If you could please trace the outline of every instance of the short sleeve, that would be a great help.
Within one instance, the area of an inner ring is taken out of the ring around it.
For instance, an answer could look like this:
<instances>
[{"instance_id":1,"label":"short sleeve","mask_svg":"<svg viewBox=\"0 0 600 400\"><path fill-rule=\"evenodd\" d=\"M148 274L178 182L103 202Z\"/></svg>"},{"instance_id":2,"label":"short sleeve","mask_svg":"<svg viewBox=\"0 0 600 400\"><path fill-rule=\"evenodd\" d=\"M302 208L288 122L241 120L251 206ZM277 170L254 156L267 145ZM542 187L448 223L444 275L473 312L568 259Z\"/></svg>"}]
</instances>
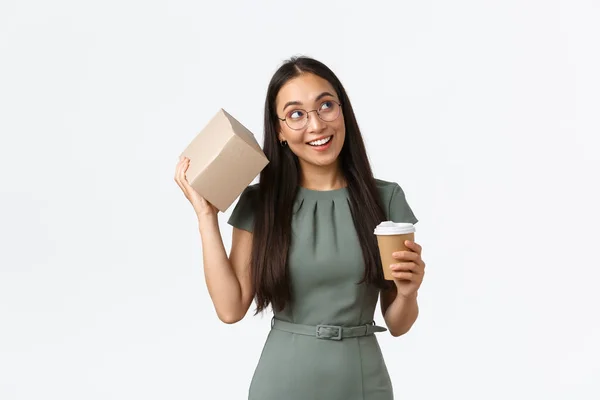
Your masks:
<instances>
[{"instance_id":1,"label":"short sleeve","mask_svg":"<svg viewBox=\"0 0 600 400\"><path fill-rule=\"evenodd\" d=\"M388 217L390 221L397 222L407 222L415 224L419 221L414 214L406 199L405 194L401 187L397 184L393 184L393 190L389 201L388 208Z\"/></svg>"},{"instance_id":2,"label":"short sleeve","mask_svg":"<svg viewBox=\"0 0 600 400\"><path fill-rule=\"evenodd\" d=\"M253 233L254 221L254 215L256 210L258 190L258 185L250 185L242 193L228 221L229 224L239 229L242 229Z\"/></svg>"}]
</instances>

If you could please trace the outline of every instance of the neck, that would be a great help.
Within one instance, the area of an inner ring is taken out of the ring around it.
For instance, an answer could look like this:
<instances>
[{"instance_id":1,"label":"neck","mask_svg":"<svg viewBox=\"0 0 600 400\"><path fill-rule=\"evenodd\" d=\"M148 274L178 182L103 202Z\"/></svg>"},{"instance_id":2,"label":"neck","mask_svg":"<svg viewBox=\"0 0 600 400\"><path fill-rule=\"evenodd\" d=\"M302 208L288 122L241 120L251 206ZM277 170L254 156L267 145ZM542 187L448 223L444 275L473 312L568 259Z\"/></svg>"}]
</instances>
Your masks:
<instances>
[{"instance_id":1,"label":"neck","mask_svg":"<svg viewBox=\"0 0 600 400\"><path fill-rule=\"evenodd\" d=\"M301 168L301 176L300 178L301 186L307 189L323 191L340 189L347 185L339 164L339 160L335 163L328 166L318 166L305 163L300 160Z\"/></svg>"}]
</instances>

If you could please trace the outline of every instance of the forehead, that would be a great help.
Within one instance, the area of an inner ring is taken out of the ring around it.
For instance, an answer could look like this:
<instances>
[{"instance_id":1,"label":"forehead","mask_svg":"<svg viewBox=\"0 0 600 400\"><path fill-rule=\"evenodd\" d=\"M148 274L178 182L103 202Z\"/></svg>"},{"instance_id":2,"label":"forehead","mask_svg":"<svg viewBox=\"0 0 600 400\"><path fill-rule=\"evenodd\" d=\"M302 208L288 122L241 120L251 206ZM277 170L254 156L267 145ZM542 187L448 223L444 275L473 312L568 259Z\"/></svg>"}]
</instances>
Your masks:
<instances>
[{"instance_id":1,"label":"forehead","mask_svg":"<svg viewBox=\"0 0 600 400\"><path fill-rule=\"evenodd\" d=\"M332 85L326 80L320 77L310 73L305 73L290 80L281 87L276 99L276 108L281 109L286 102L293 101L298 101L304 104L312 104L317 96L324 92L328 92L335 95L336 93Z\"/></svg>"}]
</instances>

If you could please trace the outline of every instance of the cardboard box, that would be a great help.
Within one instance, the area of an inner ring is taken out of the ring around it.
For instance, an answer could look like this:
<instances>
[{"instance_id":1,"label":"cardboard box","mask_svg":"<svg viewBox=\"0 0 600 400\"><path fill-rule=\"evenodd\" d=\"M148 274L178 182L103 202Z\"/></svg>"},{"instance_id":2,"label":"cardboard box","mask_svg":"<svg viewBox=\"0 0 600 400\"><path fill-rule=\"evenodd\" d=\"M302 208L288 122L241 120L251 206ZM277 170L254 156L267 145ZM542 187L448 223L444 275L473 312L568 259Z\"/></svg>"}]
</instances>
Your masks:
<instances>
[{"instance_id":1,"label":"cardboard box","mask_svg":"<svg viewBox=\"0 0 600 400\"><path fill-rule=\"evenodd\" d=\"M225 212L246 187L253 181L269 162L252 133L228 113L221 108L217 113L181 154L190 159L190 165L186 174L187 180L196 191L222 212Z\"/></svg>"}]
</instances>

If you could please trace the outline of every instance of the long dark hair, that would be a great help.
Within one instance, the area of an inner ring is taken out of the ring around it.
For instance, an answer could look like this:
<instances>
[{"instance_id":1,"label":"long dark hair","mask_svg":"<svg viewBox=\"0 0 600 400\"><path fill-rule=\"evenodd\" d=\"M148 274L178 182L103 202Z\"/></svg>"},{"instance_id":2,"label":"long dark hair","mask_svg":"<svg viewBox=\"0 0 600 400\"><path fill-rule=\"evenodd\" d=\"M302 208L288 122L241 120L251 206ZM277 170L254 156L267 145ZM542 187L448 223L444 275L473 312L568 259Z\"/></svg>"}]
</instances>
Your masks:
<instances>
[{"instance_id":1,"label":"long dark hair","mask_svg":"<svg viewBox=\"0 0 600 400\"><path fill-rule=\"evenodd\" d=\"M340 154L340 166L348 188L353 222L359 238L365 263L365 272L362 281L383 288L388 286L383 278L376 239L372 230L386 217L372 172L362 137L347 93L336 75L323 63L308 57L293 57L282 64L270 81L267 92L264 115L264 140L263 151L270 162L260 175L258 197L253 233L253 245L251 265L252 279L255 290L256 314L270 306L277 311L284 309L287 303L292 300L292 295L287 264L291 238L291 226L294 200L300 183L300 168L298 158L289 148L281 146L278 139L279 125L276 110L276 97L284 84L303 73L311 73L325 79L333 86L341 103L346 130L345 141Z\"/></svg>"}]
</instances>

